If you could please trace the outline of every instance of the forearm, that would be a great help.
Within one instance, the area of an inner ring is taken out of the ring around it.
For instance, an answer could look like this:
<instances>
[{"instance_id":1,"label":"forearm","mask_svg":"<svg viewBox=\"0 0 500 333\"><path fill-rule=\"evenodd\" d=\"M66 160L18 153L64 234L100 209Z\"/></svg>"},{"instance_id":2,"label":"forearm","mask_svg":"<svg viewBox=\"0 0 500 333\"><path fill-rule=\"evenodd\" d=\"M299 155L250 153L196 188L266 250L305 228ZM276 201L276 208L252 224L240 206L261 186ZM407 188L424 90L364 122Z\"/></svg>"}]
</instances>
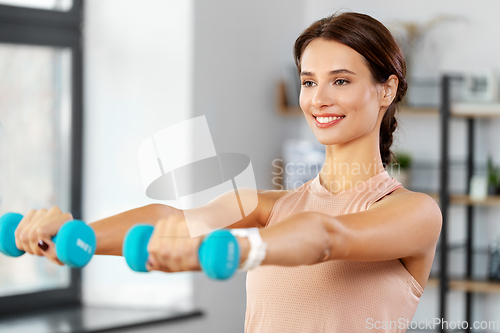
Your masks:
<instances>
[{"instance_id":1,"label":"forearm","mask_svg":"<svg viewBox=\"0 0 500 333\"><path fill-rule=\"evenodd\" d=\"M267 255L262 265L270 265L289 266L310 265L333 259L340 259L344 257L348 251L345 231L341 224L333 217L325 214L313 212L307 212L294 215L279 223L270 227L261 229L261 236L263 241L267 243Z\"/></svg>"},{"instance_id":2,"label":"forearm","mask_svg":"<svg viewBox=\"0 0 500 333\"><path fill-rule=\"evenodd\" d=\"M158 220L172 214L182 214L182 211L170 206L159 204L153 204L126 211L122 213L106 218L94 222L88 225L94 230L97 239L96 254L101 255L122 255L122 246L125 235L132 226L139 223L146 223L155 225Z\"/></svg>"}]
</instances>

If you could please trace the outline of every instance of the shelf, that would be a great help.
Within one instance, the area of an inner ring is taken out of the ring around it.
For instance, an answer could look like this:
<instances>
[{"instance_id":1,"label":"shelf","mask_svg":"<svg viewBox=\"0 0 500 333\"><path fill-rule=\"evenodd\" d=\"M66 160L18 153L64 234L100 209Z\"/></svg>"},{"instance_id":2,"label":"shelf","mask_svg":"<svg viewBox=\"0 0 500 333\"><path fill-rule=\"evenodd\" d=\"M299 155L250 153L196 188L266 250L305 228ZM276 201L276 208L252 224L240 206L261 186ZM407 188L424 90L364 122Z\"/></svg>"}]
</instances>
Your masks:
<instances>
[{"instance_id":1,"label":"shelf","mask_svg":"<svg viewBox=\"0 0 500 333\"><path fill-rule=\"evenodd\" d=\"M500 117L500 104L498 103L470 104L472 103L457 103L453 104L450 111L452 115L457 117L476 118L483 118Z\"/></svg>"},{"instance_id":2,"label":"shelf","mask_svg":"<svg viewBox=\"0 0 500 333\"><path fill-rule=\"evenodd\" d=\"M479 200L473 199L468 195L460 195L450 195L450 204L463 205L486 206L500 206L500 195L496 195L488 196L484 199ZM439 203L439 193L426 193L430 196L437 202Z\"/></svg>"},{"instance_id":3,"label":"shelf","mask_svg":"<svg viewBox=\"0 0 500 333\"><path fill-rule=\"evenodd\" d=\"M403 106L399 108L399 113L403 115L417 116L426 115L438 115L440 110L436 107L413 107Z\"/></svg>"},{"instance_id":4,"label":"shelf","mask_svg":"<svg viewBox=\"0 0 500 333\"><path fill-rule=\"evenodd\" d=\"M466 195L455 195L451 196L450 201L453 204L471 205L484 206L493 206L500 205L500 196L497 195L493 196L489 196L484 199L479 200L470 198L470 196Z\"/></svg>"},{"instance_id":5,"label":"shelf","mask_svg":"<svg viewBox=\"0 0 500 333\"><path fill-rule=\"evenodd\" d=\"M287 116L302 116L303 114L302 110L301 109L298 105L296 106L288 106L287 104L286 95L286 91L285 82L281 81L278 83L277 92L277 108L280 115Z\"/></svg>"},{"instance_id":6,"label":"shelf","mask_svg":"<svg viewBox=\"0 0 500 333\"><path fill-rule=\"evenodd\" d=\"M449 288L452 290L457 290L470 292L483 293L500 293L500 282L483 281L473 280L468 280L450 279L449 284ZM426 288L430 286L433 287L439 287L439 278L429 278L426 285Z\"/></svg>"},{"instance_id":7,"label":"shelf","mask_svg":"<svg viewBox=\"0 0 500 333\"><path fill-rule=\"evenodd\" d=\"M470 292L483 293L500 293L500 282L481 281L469 280L453 280L453 279L449 281L450 289Z\"/></svg>"},{"instance_id":8,"label":"shelf","mask_svg":"<svg viewBox=\"0 0 500 333\"><path fill-rule=\"evenodd\" d=\"M467 250L466 249L467 244L463 242L454 242L456 243L448 244L447 249L448 253L450 251ZM487 246L483 246L481 247L477 247L473 249L472 248L472 253L478 255L483 254L488 254L488 248ZM442 249L440 249L440 245L438 242L438 245L436 249L436 252L438 252Z\"/></svg>"},{"instance_id":9,"label":"shelf","mask_svg":"<svg viewBox=\"0 0 500 333\"><path fill-rule=\"evenodd\" d=\"M431 287L437 287L435 288L439 287L439 278L429 278L426 285L426 288L430 286Z\"/></svg>"},{"instance_id":10,"label":"shelf","mask_svg":"<svg viewBox=\"0 0 500 333\"><path fill-rule=\"evenodd\" d=\"M453 117L476 118L489 118L500 117L500 104L496 103L475 104L467 103L456 103L452 105L450 112ZM404 106L400 108L400 113L404 115L439 115L439 107L408 107Z\"/></svg>"}]
</instances>

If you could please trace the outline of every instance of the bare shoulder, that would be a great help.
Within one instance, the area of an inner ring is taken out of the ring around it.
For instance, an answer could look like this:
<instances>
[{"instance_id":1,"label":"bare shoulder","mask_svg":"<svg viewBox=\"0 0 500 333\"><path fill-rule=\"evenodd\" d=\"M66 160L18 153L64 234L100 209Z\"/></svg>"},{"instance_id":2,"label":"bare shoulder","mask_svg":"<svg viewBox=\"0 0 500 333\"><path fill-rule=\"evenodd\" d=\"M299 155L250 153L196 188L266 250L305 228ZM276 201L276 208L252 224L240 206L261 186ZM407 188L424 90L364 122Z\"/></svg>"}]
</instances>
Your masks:
<instances>
[{"instance_id":1,"label":"bare shoulder","mask_svg":"<svg viewBox=\"0 0 500 333\"><path fill-rule=\"evenodd\" d=\"M391 204L406 202L411 204L412 203L416 205L422 204L433 205L437 206L437 204L432 197L425 193L419 192L415 192L402 187L400 187L385 196L370 206L370 210L378 206L382 203L384 203L384 206Z\"/></svg>"},{"instance_id":2,"label":"bare shoulder","mask_svg":"<svg viewBox=\"0 0 500 333\"><path fill-rule=\"evenodd\" d=\"M442 214L438 204L431 196L425 193L412 191L402 187L395 190L370 206L369 210L380 210L391 211L393 214L401 216L403 218L411 214L415 214L428 226L432 228L428 230L435 230L439 233L442 223Z\"/></svg>"}]
</instances>

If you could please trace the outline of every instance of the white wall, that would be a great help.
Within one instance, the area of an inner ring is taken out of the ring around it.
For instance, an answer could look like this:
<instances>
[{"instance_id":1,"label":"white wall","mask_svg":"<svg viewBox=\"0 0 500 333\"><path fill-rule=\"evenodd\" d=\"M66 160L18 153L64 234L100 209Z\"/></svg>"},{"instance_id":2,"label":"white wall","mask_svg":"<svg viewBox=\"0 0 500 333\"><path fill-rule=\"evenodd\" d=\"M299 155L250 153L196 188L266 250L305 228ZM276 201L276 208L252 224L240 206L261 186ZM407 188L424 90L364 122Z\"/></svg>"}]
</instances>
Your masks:
<instances>
[{"instance_id":1,"label":"white wall","mask_svg":"<svg viewBox=\"0 0 500 333\"><path fill-rule=\"evenodd\" d=\"M339 10L346 10L359 11L370 15L387 24L393 24L397 21L412 21L420 23L426 22L438 15L446 15L460 17L461 21L444 24L430 34L427 45L432 44L438 49L433 58L426 61L428 66L435 66L440 70L462 71L466 68L491 67L499 69L500 65L497 55L500 50L500 44L496 38L499 27L497 12L500 8L500 4L493 0L486 0L479 3L463 0L455 0L440 1L424 0L416 2L408 2L389 0L375 2L366 0L342 1L308 0L306 20L311 21ZM432 70L421 66L420 70ZM430 53L433 51L427 48L426 52Z\"/></svg>"},{"instance_id":2,"label":"white wall","mask_svg":"<svg viewBox=\"0 0 500 333\"><path fill-rule=\"evenodd\" d=\"M147 137L161 129L178 122L192 117L193 2L188 0L179 1L149 0L87 0L85 4L85 16L84 39L85 45L84 62L84 171L83 218L90 222L130 209L152 203L146 196L142 185L137 157L138 146ZM192 301L192 278L190 273L163 274L157 272L143 275L130 271L122 257L100 256L94 258L84 272L83 299L89 304L103 304L143 306L191 305Z\"/></svg>"},{"instance_id":3,"label":"white wall","mask_svg":"<svg viewBox=\"0 0 500 333\"><path fill-rule=\"evenodd\" d=\"M296 137L304 119L281 117L276 112L276 86L284 66L293 64L292 50L295 39L303 29L302 10L302 0L284 1L260 1L198 0L196 4L194 111L196 115L205 114L210 127L216 148L219 152L238 152L246 154L251 158L257 178L257 188L262 189L272 188L271 180L272 160L279 157L282 140L286 137Z\"/></svg>"},{"instance_id":4,"label":"white wall","mask_svg":"<svg viewBox=\"0 0 500 333\"><path fill-rule=\"evenodd\" d=\"M276 85L280 77L282 65L292 63L292 49L295 39L303 28L302 23L303 0L245 1L221 0L195 0L195 44L193 100L194 115L206 115L217 152L236 152L248 155L251 159L258 189L272 189L272 160L280 157L280 151L283 139L290 136L297 137L301 123L306 121L301 118L289 118L278 116L276 109ZM203 331L210 332L242 332L246 305L245 274L239 273L232 280L221 283L210 281L202 275L194 275L196 304L204 309L210 319Z\"/></svg>"},{"instance_id":5,"label":"white wall","mask_svg":"<svg viewBox=\"0 0 500 333\"><path fill-rule=\"evenodd\" d=\"M500 68L498 31L500 30L500 22L497 15L500 8L500 3L493 0L474 2L462 0L456 1L433 1L429 0L413 1L403 1L389 0L381 1L359 0L341 1L319 0L306 0L304 20L307 24L338 11L356 11L371 15L392 28L397 21L412 21L423 23L439 15L448 15L460 17L461 21L445 24L431 32L415 60L417 70L413 75L437 77L444 72L460 72L487 68L491 68L499 72ZM411 152L417 161L439 162L440 136L438 116L403 116L399 117L399 127L395 134L394 148ZM477 121L476 127L475 162L485 164L487 154L491 153L496 164L500 164L500 148L497 143L500 139L499 119ZM483 208L476 212L475 246L484 246L490 242L493 235L500 232L498 221L498 207ZM482 295L475 295L474 320L497 320L500 309L500 298L498 294ZM466 152L466 126L463 120L454 119L451 123L450 135L451 159L465 160ZM436 288L427 287L413 320L417 322L439 317L438 310L438 293ZM450 211L450 242L465 240L465 209L461 207L453 207ZM462 292L452 292L449 296L448 320L464 319L464 298ZM452 178L450 186L456 189L465 189L465 180ZM462 264L452 260L450 266L454 267Z\"/></svg>"}]
</instances>

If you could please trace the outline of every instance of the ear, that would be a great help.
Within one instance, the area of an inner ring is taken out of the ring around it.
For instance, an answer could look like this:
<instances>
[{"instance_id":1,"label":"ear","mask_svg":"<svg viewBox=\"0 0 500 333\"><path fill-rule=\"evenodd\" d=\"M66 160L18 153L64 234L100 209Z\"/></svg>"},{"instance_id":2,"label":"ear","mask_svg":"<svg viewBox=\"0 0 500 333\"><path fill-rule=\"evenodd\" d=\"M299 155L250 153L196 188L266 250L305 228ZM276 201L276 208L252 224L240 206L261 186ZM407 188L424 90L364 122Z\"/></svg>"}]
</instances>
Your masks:
<instances>
[{"instance_id":1,"label":"ear","mask_svg":"<svg viewBox=\"0 0 500 333\"><path fill-rule=\"evenodd\" d=\"M398 87L399 80L398 80L397 76L393 74L388 79L383 85L381 100L381 106L387 106L387 107L392 103L396 96Z\"/></svg>"}]
</instances>

